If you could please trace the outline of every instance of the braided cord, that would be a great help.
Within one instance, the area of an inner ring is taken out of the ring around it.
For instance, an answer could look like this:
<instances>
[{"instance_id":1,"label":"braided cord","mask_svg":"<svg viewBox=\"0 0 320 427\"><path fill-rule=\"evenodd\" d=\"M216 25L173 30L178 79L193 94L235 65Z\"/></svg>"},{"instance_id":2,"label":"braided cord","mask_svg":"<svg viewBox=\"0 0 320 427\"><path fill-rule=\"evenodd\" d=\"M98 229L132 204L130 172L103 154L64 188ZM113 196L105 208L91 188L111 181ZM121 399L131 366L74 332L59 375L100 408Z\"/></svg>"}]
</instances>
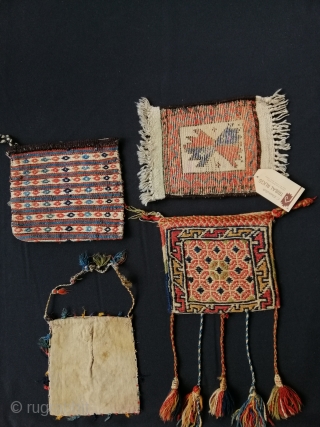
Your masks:
<instances>
[{"instance_id":1,"label":"braided cord","mask_svg":"<svg viewBox=\"0 0 320 427\"><path fill-rule=\"evenodd\" d=\"M278 369L277 356L277 333L278 315L278 311L276 307L274 310L274 317L273 336L273 341L274 359L274 369L275 375L279 375Z\"/></svg>"},{"instance_id":2,"label":"braided cord","mask_svg":"<svg viewBox=\"0 0 320 427\"><path fill-rule=\"evenodd\" d=\"M249 348L249 312L250 311L246 310L246 349L247 357L251 373L252 379L252 381L250 389L250 394L254 392L255 390L255 385L256 379L255 381L255 376L251 359Z\"/></svg>"},{"instance_id":3,"label":"braided cord","mask_svg":"<svg viewBox=\"0 0 320 427\"><path fill-rule=\"evenodd\" d=\"M175 345L174 334L174 315L175 314L171 313L170 318L170 337L173 354L174 362L174 377L177 378L178 378L178 365L177 354Z\"/></svg>"},{"instance_id":4,"label":"braided cord","mask_svg":"<svg viewBox=\"0 0 320 427\"><path fill-rule=\"evenodd\" d=\"M201 384L201 352L202 342L203 324L203 319L204 315L202 313L200 316L200 326L199 330L198 347L198 380L197 384L200 388Z\"/></svg>"},{"instance_id":5,"label":"braided cord","mask_svg":"<svg viewBox=\"0 0 320 427\"><path fill-rule=\"evenodd\" d=\"M99 273L105 273L111 267L112 267L120 280L121 283L130 295L132 302L131 306L126 317L130 317L135 304L135 300L132 291L128 288L131 286L131 282L121 273L119 271L118 266L113 260L101 268L91 263L88 269L84 269L74 275L70 279L70 283L66 284L58 285L54 288L52 290L49 295L45 308L44 317L45 320L48 321L48 310L50 303L52 295L56 294L59 289L68 287L72 286L76 284L77 280L81 280L82 276L90 272L96 271Z\"/></svg>"},{"instance_id":6,"label":"braided cord","mask_svg":"<svg viewBox=\"0 0 320 427\"><path fill-rule=\"evenodd\" d=\"M221 363L221 378L225 378L226 376L225 356L224 353L224 334L225 320L226 316L225 314L221 314L220 317L220 343Z\"/></svg>"}]
</instances>

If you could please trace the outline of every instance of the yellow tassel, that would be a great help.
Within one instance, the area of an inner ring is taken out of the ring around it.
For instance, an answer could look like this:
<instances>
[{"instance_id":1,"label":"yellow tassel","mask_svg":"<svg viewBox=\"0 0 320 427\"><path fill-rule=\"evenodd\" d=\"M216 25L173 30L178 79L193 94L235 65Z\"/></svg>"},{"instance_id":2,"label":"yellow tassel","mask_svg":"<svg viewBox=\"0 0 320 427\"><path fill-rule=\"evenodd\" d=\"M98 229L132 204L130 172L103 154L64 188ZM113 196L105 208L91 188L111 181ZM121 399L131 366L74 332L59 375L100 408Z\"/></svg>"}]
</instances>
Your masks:
<instances>
[{"instance_id":1,"label":"yellow tassel","mask_svg":"<svg viewBox=\"0 0 320 427\"><path fill-rule=\"evenodd\" d=\"M56 416L55 420L60 421L63 417L61 414L60 416Z\"/></svg>"},{"instance_id":2,"label":"yellow tassel","mask_svg":"<svg viewBox=\"0 0 320 427\"><path fill-rule=\"evenodd\" d=\"M178 427L201 427L202 425L201 412L203 408L203 400L200 394L200 386L195 386L192 391L192 392L188 394L185 398L185 400L181 416L181 422Z\"/></svg>"},{"instance_id":3,"label":"yellow tassel","mask_svg":"<svg viewBox=\"0 0 320 427\"><path fill-rule=\"evenodd\" d=\"M104 316L104 312L99 312L98 315L100 317Z\"/></svg>"}]
</instances>

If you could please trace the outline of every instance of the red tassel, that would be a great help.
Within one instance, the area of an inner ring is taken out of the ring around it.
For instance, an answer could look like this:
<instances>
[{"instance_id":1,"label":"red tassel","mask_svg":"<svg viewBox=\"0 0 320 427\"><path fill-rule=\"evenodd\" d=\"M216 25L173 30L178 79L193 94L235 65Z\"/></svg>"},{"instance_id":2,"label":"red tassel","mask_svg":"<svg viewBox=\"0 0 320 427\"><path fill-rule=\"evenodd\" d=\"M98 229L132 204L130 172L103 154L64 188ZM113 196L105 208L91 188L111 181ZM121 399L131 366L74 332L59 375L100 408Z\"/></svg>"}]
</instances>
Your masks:
<instances>
[{"instance_id":1,"label":"red tassel","mask_svg":"<svg viewBox=\"0 0 320 427\"><path fill-rule=\"evenodd\" d=\"M200 427L202 424L200 411L201 412L203 408L203 402L202 397L200 394L200 388L198 385L193 388L192 392L188 394L185 398L181 415L181 422L178 427Z\"/></svg>"},{"instance_id":2,"label":"red tassel","mask_svg":"<svg viewBox=\"0 0 320 427\"><path fill-rule=\"evenodd\" d=\"M277 373L275 376L275 385L272 390L271 394L267 403L269 414L274 418L278 420L282 419L286 419L297 414L301 411L302 403L300 398L296 392L292 388L283 385L280 377Z\"/></svg>"},{"instance_id":3,"label":"red tassel","mask_svg":"<svg viewBox=\"0 0 320 427\"><path fill-rule=\"evenodd\" d=\"M64 288L59 288L61 289L54 289L52 292L52 294L57 294L64 295L68 294L69 291Z\"/></svg>"},{"instance_id":4,"label":"red tassel","mask_svg":"<svg viewBox=\"0 0 320 427\"><path fill-rule=\"evenodd\" d=\"M179 383L178 378L174 378L172 382L171 389L168 395L164 401L160 409L159 414L161 420L165 422L169 421L173 421L176 414L176 412L179 402L179 394L178 389Z\"/></svg>"}]
</instances>

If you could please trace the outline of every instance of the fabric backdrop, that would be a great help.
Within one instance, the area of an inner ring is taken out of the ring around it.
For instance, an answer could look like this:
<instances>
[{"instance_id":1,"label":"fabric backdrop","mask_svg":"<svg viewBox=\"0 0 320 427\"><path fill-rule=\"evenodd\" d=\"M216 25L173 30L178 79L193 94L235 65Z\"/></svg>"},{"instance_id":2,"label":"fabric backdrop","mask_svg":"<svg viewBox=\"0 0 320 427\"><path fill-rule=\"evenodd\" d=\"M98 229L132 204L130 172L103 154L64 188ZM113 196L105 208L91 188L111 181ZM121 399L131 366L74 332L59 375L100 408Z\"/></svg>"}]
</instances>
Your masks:
<instances>
[{"instance_id":1,"label":"fabric backdrop","mask_svg":"<svg viewBox=\"0 0 320 427\"><path fill-rule=\"evenodd\" d=\"M154 105L177 105L256 95L269 96L281 87L290 101L291 146L288 171L292 180L306 188L305 196L320 195L319 165L320 41L320 3L312 0L282 0L256 1L218 0L211 2L203 0L96 1L82 0L1 0L0 5L0 132L12 135L24 144L106 137L119 137L127 204L139 207L137 144L139 126L135 103L143 95ZM123 415L112 416L109 426L161 426L158 410L171 385L173 370L159 229L153 224L126 220L123 241L64 243L24 243L13 237L10 229L9 186L9 160L5 155L6 146L0 146L0 175L2 186L0 205L1 237L0 241L1 261L0 309L1 323L0 425L7 427L57 426L57 422L46 413L47 393L40 384L48 362L37 346L37 339L47 333L47 326L42 316L49 292L55 286L66 281L79 270L78 256L82 251L114 253L127 248L128 258L121 270L133 283L137 302L133 319L138 360L141 401L141 415L128 418ZM281 301L279 316L279 366L284 382L298 391L304 403L303 412L294 418L275 424L287 427L320 425L319 314L319 219L320 201L313 206L290 214L276 222L274 229L274 246ZM130 301L111 270L105 275L90 275L67 295L56 300L56 312L67 306L81 313L83 305L89 312L105 310L113 314L129 309ZM210 214L233 214L272 209L273 205L261 196L219 199L168 199L150 204L148 208L169 215ZM229 386L239 407L247 397L250 384L250 374L245 351L245 315L233 314L226 323L226 357ZM250 342L258 392L266 401L273 386L272 311L251 315ZM219 316L207 315L204 326L202 391L205 399L203 415L204 425L229 426L230 419L216 420L208 416L208 398L217 387L220 370L218 333ZM190 315L177 318L176 332L182 393L188 393L197 382L197 340L199 316ZM96 421L91 417L74 421L79 427L103 424L103 417ZM69 425L65 419L59 425Z\"/></svg>"}]
</instances>

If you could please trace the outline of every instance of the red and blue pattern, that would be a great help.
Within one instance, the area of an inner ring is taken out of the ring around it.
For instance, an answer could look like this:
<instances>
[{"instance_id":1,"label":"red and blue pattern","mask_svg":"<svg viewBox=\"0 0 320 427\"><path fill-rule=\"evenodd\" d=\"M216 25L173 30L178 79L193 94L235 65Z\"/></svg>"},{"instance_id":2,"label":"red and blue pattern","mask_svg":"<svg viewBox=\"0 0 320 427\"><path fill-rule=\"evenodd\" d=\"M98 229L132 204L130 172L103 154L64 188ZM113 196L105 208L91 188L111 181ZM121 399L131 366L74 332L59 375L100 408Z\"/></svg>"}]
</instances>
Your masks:
<instances>
[{"instance_id":1,"label":"red and blue pattern","mask_svg":"<svg viewBox=\"0 0 320 427\"><path fill-rule=\"evenodd\" d=\"M99 139L38 146L14 146L7 153L11 160L11 193L12 225L13 234L19 239L25 241L68 241L119 239L123 238L124 208L123 189L118 148L118 139Z\"/></svg>"}]
</instances>

